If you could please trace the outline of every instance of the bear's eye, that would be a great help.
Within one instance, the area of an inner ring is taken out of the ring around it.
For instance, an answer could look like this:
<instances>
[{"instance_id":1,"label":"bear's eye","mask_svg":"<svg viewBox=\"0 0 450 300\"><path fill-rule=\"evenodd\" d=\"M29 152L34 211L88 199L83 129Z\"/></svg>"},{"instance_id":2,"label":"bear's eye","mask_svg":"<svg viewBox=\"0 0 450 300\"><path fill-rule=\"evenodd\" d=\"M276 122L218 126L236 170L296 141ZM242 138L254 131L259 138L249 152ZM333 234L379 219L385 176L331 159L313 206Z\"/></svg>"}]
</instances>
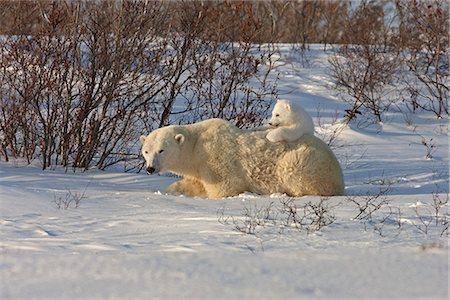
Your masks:
<instances>
[{"instance_id":1,"label":"bear's eye","mask_svg":"<svg viewBox=\"0 0 450 300\"><path fill-rule=\"evenodd\" d=\"M275 117L279 117L279 114L276 114Z\"/></svg>"},{"instance_id":2,"label":"bear's eye","mask_svg":"<svg viewBox=\"0 0 450 300\"><path fill-rule=\"evenodd\" d=\"M159 152L159 153L163 153L164 151L162 148Z\"/></svg>"},{"instance_id":3,"label":"bear's eye","mask_svg":"<svg viewBox=\"0 0 450 300\"><path fill-rule=\"evenodd\" d=\"M143 152L146 154L148 154L148 151Z\"/></svg>"}]
</instances>

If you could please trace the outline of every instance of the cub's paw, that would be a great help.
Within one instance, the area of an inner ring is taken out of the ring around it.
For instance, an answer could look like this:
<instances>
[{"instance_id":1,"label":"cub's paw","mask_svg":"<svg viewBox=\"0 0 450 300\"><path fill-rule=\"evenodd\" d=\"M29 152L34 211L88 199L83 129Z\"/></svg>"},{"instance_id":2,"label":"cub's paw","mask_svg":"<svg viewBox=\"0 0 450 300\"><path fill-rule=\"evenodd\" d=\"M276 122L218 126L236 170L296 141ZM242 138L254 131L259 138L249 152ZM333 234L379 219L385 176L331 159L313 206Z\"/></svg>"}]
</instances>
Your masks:
<instances>
[{"instance_id":1,"label":"cub's paw","mask_svg":"<svg viewBox=\"0 0 450 300\"><path fill-rule=\"evenodd\" d=\"M266 137L270 142L278 142L282 140L280 136L278 135L276 130L273 130L267 133Z\"/></svg>"}]
</instances>

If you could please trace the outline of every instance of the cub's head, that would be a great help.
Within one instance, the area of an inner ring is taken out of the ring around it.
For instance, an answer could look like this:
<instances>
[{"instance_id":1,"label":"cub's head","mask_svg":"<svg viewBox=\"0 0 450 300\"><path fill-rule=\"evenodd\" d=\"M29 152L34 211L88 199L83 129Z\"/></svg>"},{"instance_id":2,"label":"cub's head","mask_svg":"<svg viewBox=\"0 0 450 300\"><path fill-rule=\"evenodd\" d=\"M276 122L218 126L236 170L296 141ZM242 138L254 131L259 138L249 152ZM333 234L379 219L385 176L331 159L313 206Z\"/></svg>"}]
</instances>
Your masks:
<instances>
[{"instance_id":1,"label":"cub's head","mask_svg":"<svg viewBox=\"0 0 450 300\"><path fill-rule=\"evenodd\" d=\"M181 160L181 150L186 138L181 129L176 126L170 126L166 127L160 128L151 133L147 136L144 135L140 136L140 141L142 145L141 153L146 161L147 173L151 174L154 173L168 171L175 171L176 166L183 163Z\"/></svg>"},{"instance_id":2,"label":"cub's head","mask_svg":"<svg viewBox=\"0 0 450 300\"><path fill-rule=\"evenodd\" d=\"M269 125L276 127L281 126L286 126L295 123L295 116L294 112L292 108L292 104L287 100L278 100L273 109L271 118L269 121Z\"/></svg>"}]
</instances>

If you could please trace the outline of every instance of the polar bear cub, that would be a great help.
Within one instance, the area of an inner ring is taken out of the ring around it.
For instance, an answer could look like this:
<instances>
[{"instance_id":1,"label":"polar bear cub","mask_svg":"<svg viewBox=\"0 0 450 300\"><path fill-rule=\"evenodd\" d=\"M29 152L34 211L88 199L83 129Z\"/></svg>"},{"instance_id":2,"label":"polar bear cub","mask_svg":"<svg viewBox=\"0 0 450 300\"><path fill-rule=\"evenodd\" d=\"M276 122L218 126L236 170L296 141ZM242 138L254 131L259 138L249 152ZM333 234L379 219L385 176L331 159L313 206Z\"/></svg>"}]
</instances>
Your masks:
<instances>
[{"instance_id":1,"label":"polar bear cub","mask_svg":"<svg viewBox=\"0 0 450 300\"><path fill-rule=\"evenodd\" d=\"M297 140L305 134L309 134L314 135L314 124L310 115L300 106L288 100L278 100L273 109L271 118L268 123L272 129L270 129L266 136L267 139L272 142L277 142L284 141L291 142Z\"/></svg>"}]
</instances>

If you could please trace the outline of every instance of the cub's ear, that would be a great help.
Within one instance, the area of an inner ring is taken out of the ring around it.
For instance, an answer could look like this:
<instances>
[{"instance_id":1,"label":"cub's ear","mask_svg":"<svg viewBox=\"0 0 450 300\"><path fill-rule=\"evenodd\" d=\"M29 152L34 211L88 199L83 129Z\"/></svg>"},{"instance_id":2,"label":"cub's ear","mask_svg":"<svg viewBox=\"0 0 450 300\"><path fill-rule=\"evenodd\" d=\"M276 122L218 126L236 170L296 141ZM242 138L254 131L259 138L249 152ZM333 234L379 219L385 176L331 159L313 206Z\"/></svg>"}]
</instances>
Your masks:
<instances>
[{"instance_id":1,"label":"cub's ear","mask_svg":"<svg viewBox=\"0 0 450 300\"><path fill-rule=\"evenodd\" d=\"M176 134L174 138L175 138L175 139L180 145L184 143L185 139L185 136L182 134Z\"/></svg>"},{"instance_id":2,"label":"cub's ear","mask_svg":"<svg viewBox=\"0 0 450 300\"><path fill-rule=\"evenodd\" d=\"M145 135L141 135L140 138L140 143L143 144L145 143L146 137Z\"/></svg>"}]
</instances>

